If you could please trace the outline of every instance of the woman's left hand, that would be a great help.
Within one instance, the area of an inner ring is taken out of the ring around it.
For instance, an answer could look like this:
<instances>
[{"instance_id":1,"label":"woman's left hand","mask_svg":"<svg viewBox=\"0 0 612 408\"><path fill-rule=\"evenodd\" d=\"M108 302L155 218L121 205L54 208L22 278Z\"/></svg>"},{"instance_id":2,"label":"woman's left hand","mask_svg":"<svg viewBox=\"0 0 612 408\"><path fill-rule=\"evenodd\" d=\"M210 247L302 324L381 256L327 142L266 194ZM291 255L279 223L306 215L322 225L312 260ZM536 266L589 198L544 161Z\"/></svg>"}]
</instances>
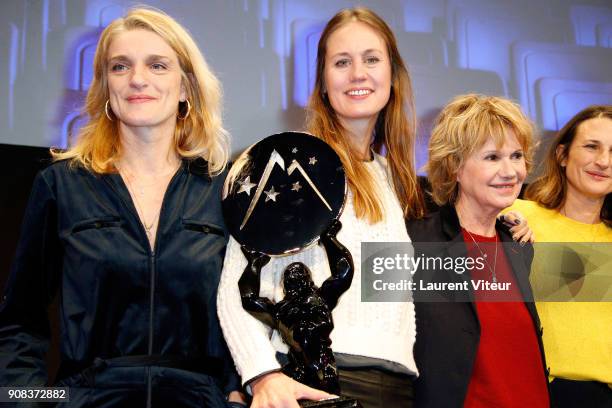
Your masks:
<instances>
[{"instance_id":1,"label":"woman's left hand","mask_svg":"<svg viewBox=\"0 0 612 408\"><path fill-rule=\"evenodd\" d=\"M535 235L532 229L529 227L527 219L519 212L515 211L510 211L506 213L499 215L498 218L499 220L509 227L512 234L513 239L523 245L528 242L533 243L535 240Z\"/></svg>"}]
</instances>

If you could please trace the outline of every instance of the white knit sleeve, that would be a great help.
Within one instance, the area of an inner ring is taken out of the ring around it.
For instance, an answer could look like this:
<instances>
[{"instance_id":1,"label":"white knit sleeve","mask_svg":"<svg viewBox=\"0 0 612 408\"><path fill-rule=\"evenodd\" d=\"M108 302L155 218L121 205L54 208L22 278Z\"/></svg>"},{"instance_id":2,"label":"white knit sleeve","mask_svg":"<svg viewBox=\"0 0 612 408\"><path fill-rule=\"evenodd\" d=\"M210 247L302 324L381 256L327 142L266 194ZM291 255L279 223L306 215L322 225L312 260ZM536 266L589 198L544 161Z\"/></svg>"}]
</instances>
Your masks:
<instances>
[{"instance_id":1,"label":"white knit sleeve","mask_svg":"<svg viewBox=\"0 0 612 408\"><path fill-rule=\"evenodd\" d=\"M264 373L281 368L275 357L276 352L270 340L271 329L253 317L243 309L238 286L238 282L248 262L241 251L239 243L230 237L226 252L217 298L217 310L224 336L238 371L242 378L243 384Z\"/></svg>"}]
</instances>

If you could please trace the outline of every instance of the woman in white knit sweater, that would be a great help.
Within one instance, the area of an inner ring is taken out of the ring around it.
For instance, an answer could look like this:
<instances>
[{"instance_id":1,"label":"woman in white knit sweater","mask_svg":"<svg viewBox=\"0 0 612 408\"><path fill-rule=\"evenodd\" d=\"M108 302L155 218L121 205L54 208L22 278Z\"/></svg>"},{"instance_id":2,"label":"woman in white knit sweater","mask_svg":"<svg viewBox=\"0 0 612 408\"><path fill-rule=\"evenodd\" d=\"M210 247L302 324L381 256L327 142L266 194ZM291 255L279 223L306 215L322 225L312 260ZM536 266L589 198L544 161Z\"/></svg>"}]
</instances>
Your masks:
<instances>
[{"instance_id":1,"label":"woman in white knit sweater","mask_svg":"<svg viewBox=\"0 0 612 408\"><path fill-rule=\"evenodd\" d=\"M412 399L412 378L418 374L412 353L416 334L414 308L411 302L361 303L361 242L410 242L403 219L423 216L424 210L423 198L419 189L413 163L415 128L414 106L409 74L399 53L393 33L384 21L370 10L363 8L341 10L329 21L322 34L318 47L316 85L309 103L308 130L328 143L339 154L345 169L349 186L347 201L340 219L343 226L337 237L350 251L354 259L355 272L352 284L333 311L334 327L331 337L339 371L342 394L357 398L366 407L398 406L410 408ZM247 263L238 243L232 239L228 247L218 295L218 312L226 340L243 381L253 392L252 407L296 408L298 399L322 399L330 395L301 384L281 373L276 353L286 353L287 347L277 334L243 310L237 283ZM286 265L298 261L308 265L318 287L331 274L323 247L314 246L298 254L276 258L263 268L260 295L278 301L282 299L281 277Z\"/></svg>"}]
</instances>

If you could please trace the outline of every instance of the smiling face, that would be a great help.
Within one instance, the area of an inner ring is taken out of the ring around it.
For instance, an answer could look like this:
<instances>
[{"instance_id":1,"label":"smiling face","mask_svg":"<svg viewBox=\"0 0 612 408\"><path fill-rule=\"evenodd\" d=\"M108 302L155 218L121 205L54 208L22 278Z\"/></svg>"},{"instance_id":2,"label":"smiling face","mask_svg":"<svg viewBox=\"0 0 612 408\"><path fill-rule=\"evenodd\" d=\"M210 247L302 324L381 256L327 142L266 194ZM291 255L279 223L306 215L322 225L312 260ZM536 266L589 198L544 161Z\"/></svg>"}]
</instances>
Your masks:
<instances>
[{"instance_id":1,"label":"smiling face","mask_svg":"<svg viewBox=\"0 0 612 408\"><path fill-rule=\"evenodd\" d=\"M485 144L466 159L457 174L459 189L457 204L475 215L495 215L505 208L513 204L519 194L527 173L525 160L521 145L513 132L507 131L503 146L497 148L493 139L489 138Z\"/></svg>"},{"instance_id":2,"label":"smiling face","mask_svg":"<svg viewBox=\"0 0 612 408\"><path fill-rule=\"evenodd\" d=\"M379 113L386 105L389 99L391 87L391 63L384 40L378 33L364 23L353 21L339 28L331 34L327 42L327 50L325 58L324 79L325 88L331 105L343 125L351 125L354 121L374 123Z\"/></svg>"},{"instance_id":3,"label":"smiling face","mask_svg":"<svg viewBox=\"0 0 612 408\"><path fill-rule=\"evenodd\" d=\"M178 109L178 103L185 100L185 91L182 85L180 65L176 53L159 35L147 30L136 29L123 32L117 35L112 41L108 49L107 62L108 83L110 98L110 106L115 117L120 121L123 126L134 127L153 127L175 123Z\"/></svg>"},{"instance_id":4,"label":"smiling face","mask_svg":"<svg viewBox=\"0 0 612 408\"><path fill-rule=\"evenodd\" d=\"M570 146L567 156L561 160L561 166L565 167L565 173L567 177L567 195L580 195L592 199L603 200L607 194L612 193L612 119L606 118L594 118L583 122L578 127L575 137ZM559 156L564 146L559 146L558 151Z\"/></svg>"}]
</instances>

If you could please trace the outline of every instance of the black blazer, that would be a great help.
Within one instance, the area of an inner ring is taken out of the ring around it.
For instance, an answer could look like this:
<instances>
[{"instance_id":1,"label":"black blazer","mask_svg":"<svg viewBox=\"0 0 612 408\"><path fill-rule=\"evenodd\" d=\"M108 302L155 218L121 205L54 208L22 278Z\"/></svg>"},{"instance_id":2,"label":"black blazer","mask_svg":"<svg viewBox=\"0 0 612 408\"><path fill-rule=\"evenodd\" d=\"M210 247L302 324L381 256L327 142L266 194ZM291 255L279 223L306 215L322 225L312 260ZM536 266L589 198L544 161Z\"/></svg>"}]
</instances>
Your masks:
<instances>
[{"instance_id":1,"label":"black blazer","mask_svg":"<svg viewBox=\"0 0 612 408\"><path fill-rule=\"evenodd\" d=\"M473 300L472 293L468 292L465 299L439 302L426 301L415 293L415 305L417 333L414 353L419 375L415 383L415 407L459 407L463 406L470 380L480 338L480 325ZM408 233L414 244L416 253L427 250L419 246L419 242L446 242L442 250L438 255L456 257L467 256L467 251L456 212L453 206L443 206L438 212L429 214L426 218L407 222ZM507 243L504 248L524 300L533 298L529 282L530 265L533 258L533 248L530 244L523 247L513 242L510 230L498 221L496 227L502 242ZM467 273L463 275L442 271L415 272L415 280L457 282L468 279ZM548 385L547 372L541 336L542 331L534 302L525 302L536 331L543 364L542 379ZM447 293L435 293L430 296L442 296L449 297Z\"/></svg>"}]
</instances>

